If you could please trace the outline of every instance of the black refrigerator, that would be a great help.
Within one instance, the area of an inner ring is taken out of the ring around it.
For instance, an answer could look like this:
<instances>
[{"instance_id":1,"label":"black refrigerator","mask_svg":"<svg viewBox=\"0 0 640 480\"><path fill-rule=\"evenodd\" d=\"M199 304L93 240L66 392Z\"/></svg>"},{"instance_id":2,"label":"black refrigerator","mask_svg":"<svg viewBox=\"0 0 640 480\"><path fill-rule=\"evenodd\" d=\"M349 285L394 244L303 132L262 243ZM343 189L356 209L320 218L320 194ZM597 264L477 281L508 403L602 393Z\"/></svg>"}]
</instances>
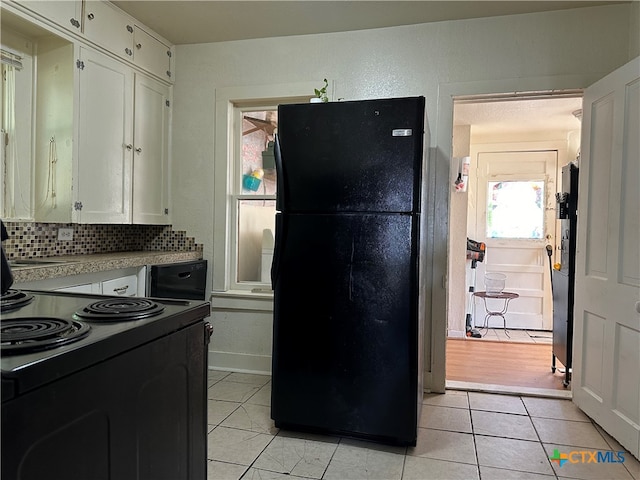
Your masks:
<instances>
[{"instance_id":1,"label":"black refrigerator","mask_svg":"<svg viewBox=\"0 0 640 480\"><path fill-rule=\"evenodd\" d=\"M576 251L577 214L578 194L578 180L579 168L571 163L562 167L562 191L556 194L556 217L561 221L561 248L560 269L552 269L553 313L553 338L552 371L556 371L556 358L565 366L565 378L563 383L566 388L569 384L571 379L574 300Z\"/></svg>"},{"instance_id":2,"label":"black refrigerator","mask_svg":"<svg viewBox=\"0 0 640 480\"><path fill-rule=\"evenodd\" d=\"M339 434L392 444L415 445L422 398L422 349L425 287L423 189L429 140L424 97L415 97L345 102L279 105L276 141L277 195L276 233L272 274L274 306L271 415L278 428Z\"/></svg>"}]
</instances>

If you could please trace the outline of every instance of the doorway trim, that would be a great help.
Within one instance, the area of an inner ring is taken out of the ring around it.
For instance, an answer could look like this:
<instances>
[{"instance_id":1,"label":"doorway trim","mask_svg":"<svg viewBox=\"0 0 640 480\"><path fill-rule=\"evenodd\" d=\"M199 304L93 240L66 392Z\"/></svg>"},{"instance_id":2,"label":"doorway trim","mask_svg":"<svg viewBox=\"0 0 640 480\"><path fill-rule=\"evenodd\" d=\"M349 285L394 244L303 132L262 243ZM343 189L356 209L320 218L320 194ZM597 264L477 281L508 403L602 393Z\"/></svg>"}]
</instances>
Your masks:
<instances>
[{"instance_id":1,"label":"doorway trim","mask_svg":"<svg viewBox=\"0 0 640 480\"><path fill-rule=\"evenodd\" d=\"M444 393L446 385L446 353L448 285L448 265L449 249L448 240L450 219L449 202L449 183L452 153L453 119L454 97L481 95L493 96L500 95L526 96L532 93L543 92L561 94L570 90L581 90L603 76L599 74L582 74L580 75L567 75L486 80L473 82L440 83L438 87L438 101L434 137L436 146L433 155L432 167L436 170L429 173L435 180L434 192L430 197L433 201L432 208L436 210L432 217L440 220L433 223L431 255L433 269L431 307L431 327L430 338L425 339L425 362L425 389L432 392Z\"/></svg>"}]
</instances>

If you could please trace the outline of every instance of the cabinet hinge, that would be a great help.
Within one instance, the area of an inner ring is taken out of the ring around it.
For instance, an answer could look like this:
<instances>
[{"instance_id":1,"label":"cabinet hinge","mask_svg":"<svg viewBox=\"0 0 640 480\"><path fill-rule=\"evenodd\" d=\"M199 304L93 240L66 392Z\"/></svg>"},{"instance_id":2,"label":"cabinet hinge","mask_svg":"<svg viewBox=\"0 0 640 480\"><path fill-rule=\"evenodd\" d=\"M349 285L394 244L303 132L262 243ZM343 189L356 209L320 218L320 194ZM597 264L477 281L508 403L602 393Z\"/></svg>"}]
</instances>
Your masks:
<instances>
[{"instance_id":1,"label":"cabinet hinge","mask_svg":"<svg viewBox=\"0 0 640 480\"><path fill-rule=\"evenodd\" d=\"M78 211L82 210L83 205L82 202L78 201L77 200L74 204L74 210Z\"/></svg>"},{"instance_id":2,"label":"cabinet hinge","mask_svg":"<svg viewBox=\"0 0 640 480\"><path fill-rule=\"evenodd\" d=\"M76 62L76 67L81 70L83 70L85 66L83 61L82 61L78 59Z\"/></svg>"},{"instance_id":3,"label":"cabinet hinge","mask_svg":"<svg viewBox=\"0 0 640 480\"><path fill-rule=\"evenodd\" d=\"M169 209L167 208L164 209L164 214L167 215L169 214Z\"/></svg>"},{"instance_id":4,"label":"cabinet hinge","mask_svg":"<svg viewBox=\"0 0 640 480\"><path fill-rule=\"evenodd\" d=\"M165 105L166 103L166 107L170 107L170 101L168 100L166 100Z\"/></svg>"}]
</instances>

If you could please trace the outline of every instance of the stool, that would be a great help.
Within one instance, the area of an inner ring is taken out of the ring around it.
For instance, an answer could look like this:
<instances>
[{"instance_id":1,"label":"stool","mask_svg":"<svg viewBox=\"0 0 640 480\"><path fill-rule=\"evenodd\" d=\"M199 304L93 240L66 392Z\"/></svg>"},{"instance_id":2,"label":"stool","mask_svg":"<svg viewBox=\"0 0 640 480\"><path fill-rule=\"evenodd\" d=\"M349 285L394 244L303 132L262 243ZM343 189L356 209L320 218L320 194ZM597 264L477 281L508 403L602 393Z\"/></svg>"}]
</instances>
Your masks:
<instances>
[{"instance_id":1,"label":"stool","mask_svg":"<svg viewBox=\"0 0 640 480\"><path fill-rule=\"evenodd\" d=\"M474 292L472 295L483 299L486 313L484 323L481 329L488 329L488 321L490 317L495 316L502 317L505 335L510 338L506 328L506 320L504 316L507 312L510 301L519 297L519 294L511 292L503 292L496 294L483 291L479 292ZM492 299L503 300L504 302L502 310L490 310L487 304L487 299Z\"/></svg>"}]
</instances>

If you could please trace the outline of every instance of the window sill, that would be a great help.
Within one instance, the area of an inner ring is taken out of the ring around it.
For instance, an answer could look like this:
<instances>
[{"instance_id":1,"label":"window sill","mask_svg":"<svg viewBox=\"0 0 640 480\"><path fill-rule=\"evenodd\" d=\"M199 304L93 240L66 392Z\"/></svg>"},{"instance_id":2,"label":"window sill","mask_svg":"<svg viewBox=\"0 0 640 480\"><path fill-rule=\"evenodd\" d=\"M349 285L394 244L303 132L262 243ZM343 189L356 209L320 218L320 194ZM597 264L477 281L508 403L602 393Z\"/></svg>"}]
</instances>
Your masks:
<instances>
[{"instance_id":1,"label":"window sill","mask_svg":"<svg viewBox=\"0 0 640 480\"><path fill-rule=\"evenodd\" d=\"M273 292L269 290L260 291L244 290L228 290L226 291L216 291L212 292L210 298L213 311L236 311L240 310L263 311L273 311Z\"/></svg>"}]
</instances>

